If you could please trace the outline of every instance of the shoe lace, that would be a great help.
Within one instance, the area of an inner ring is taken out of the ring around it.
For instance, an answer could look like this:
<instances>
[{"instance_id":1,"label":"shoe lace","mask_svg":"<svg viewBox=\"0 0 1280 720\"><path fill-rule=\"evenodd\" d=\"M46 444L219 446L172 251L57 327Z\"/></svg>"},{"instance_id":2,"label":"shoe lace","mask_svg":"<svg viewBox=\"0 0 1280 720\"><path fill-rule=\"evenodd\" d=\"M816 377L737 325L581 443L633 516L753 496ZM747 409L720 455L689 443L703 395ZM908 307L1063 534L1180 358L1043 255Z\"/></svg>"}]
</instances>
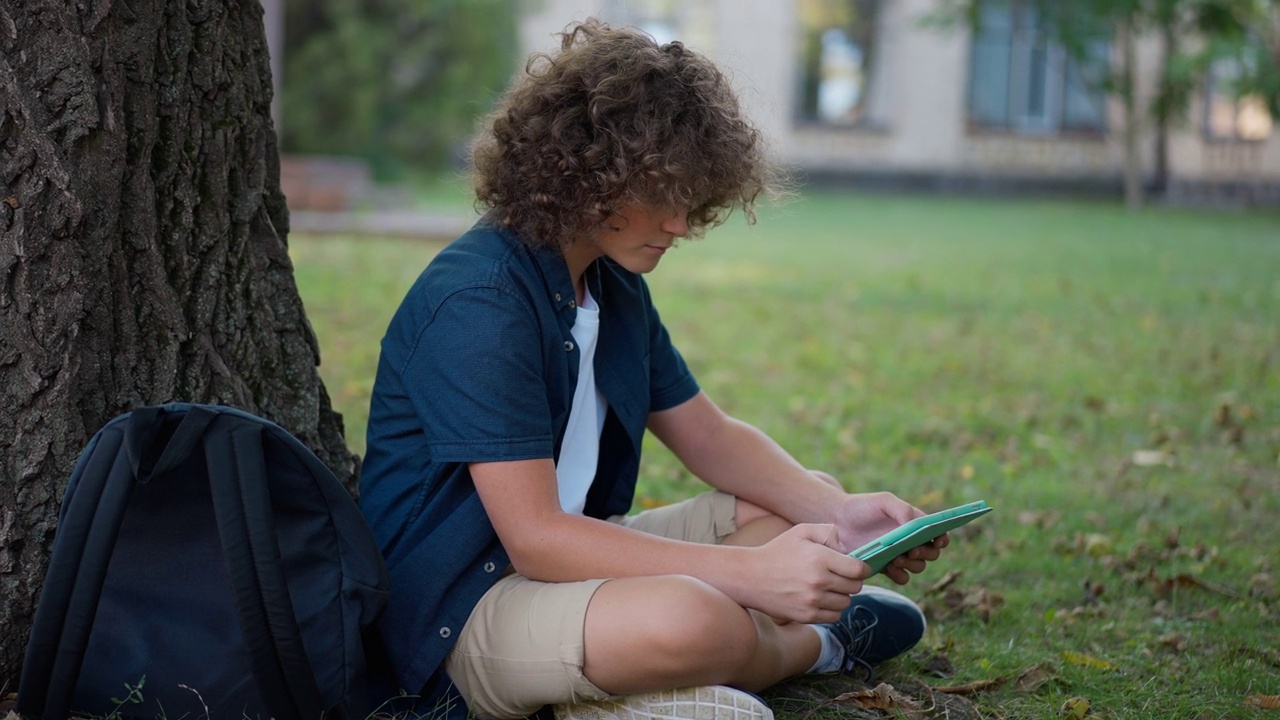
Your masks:
<instances>
[{"instance_id":1,"label":"shoe lace","mask_svg":"<svg viewBox=\"0 0 1280 720\"><path fill-rule=\"evenodd\" d=\"M869 649L873 637L872 631L878 624L878 616L866 607L860 605L834 625L833 630L846 652L841 665L843 673L854 674L855 668L866 674L864 680L868 685L874 677L873 667L861 657Z\"/></svg>"}]
</instances>

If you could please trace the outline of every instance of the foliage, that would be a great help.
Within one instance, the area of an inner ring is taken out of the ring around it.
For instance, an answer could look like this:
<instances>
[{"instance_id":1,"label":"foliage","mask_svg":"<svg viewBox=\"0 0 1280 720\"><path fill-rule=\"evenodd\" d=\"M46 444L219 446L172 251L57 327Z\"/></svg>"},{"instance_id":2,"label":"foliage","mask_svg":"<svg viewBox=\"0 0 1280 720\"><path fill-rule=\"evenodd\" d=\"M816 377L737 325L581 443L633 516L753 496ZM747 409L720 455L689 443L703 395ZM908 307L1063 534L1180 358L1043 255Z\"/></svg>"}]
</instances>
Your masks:
<instances>
[{"instance_id":1,"label":"foliage","mask_svg":"<svg viewBox=\"0 0 1280 720\"><path fill-rule=\"evenodd\" d=\"M1074 0L1068 3L1055 0L942 0L942 6L928 21L945 27L966 23L978 28L982 6L1012 4L1033 9L1076 61L1087 64L1096 39L1112 38L1119 49L1110 73L1101 79L1103 89L1121 100L1124 107L1125 197L1132 208L1141 203L1143 170L1140 158L1138 128L1148 122L1156 128L1155 188L1162 190L1168 186L1169 129L1186 117L1195 91L1203 86L1212 62L1227 59L1238 66L1241 78L1227 91L1261 96L1274 118L1280 118L1280 4L1267 0ZM1137 105L1135 36L1151 32L1161 40L1163 55L1154 94L1146 108Z\"/></svg>"},{"instance_id":2,"label":"foliage","mask_svg":"<svg viewBox=\"0 0 1280 720\"><path fill-rule=\"evenodd\" d=\"M408 170L438 168L454 164L478 117L484 114L516 68L516 0L436 0L424 3L411 0L287 0L286 49L283 88L283 143L288 152L353 155L369 159L381 176L396 175Z\"/></svg>"},{"instance_id":3,"label":"foliage","mask_svg":"<svg viewBox=\"0 0 1280 720\"><path fill-rule=\"evenodd\" d=\"M126 682L125 685L127 692L124 698L111 697L110 701L115 704L114 709L106 716L106 720L121 720L124 716L121 712L122 708L127 704L140 704L145 700L142 691L145 684L146 676L142 675L136 685L131 685Z\"/></svg>"},{"instance_id":4,"label":"foliage","mask_svg":"<svg viewBox=\"0 0 1280 720\"><path fill-rule=\"evenodd\" d=\"M1065 48L1078 60L1088 61L1089 43L1099 37L1110 37L1116 28L1127 24L1137 31L1166 32L1180 43L1166 54L1164 78L1150 109L1156 121L1175 120L1185 113L1192 93L1201 81L1210 60L1221 57L1246 58L1246 74L1238 88L1241 92L1262 94L1276 117L1280 117L1280 22L1280 6L1270 0L1081 0L1065 3L1054 0L1016 0L1039 11ZM964 23L976 27L980 20L979 8L986 3L1007 4L1014 0L943 0L942 7L930 20L943 26ZM1128 85L1114 74L1107 85L1112 92L1125 93ZM1181 48L1181 40L1190 38L1202 39L1204 48L1190 51Z\"/></svg>"},{"instance_id":5,"label":"foliage","mask_svg":"<svg viewBox=\"0 0 1280 720\"><path fill-rule=\"evenodd\" d=\"M1280 604L1274 548L1280 545L1280 330L1280 232L1274 214L1147 210L1130 214L1111 204L811 194L787 207L766 210L755 227L732 223L670 253L649 279L662 317L706 391L731 413L768 431L805 463L831 471L855 490L889 489L929 510L983 498L997 510L957 535L944 560L903 589L930 613L930 634L908 658L878 672L878 679L942 707L945 686L996 718L1043 718L1084 697L1096 717L1271 717L1258 700L1280 692ZM358 443L381 335L398 301L438 246L403 240L295 237L291 243L299 285L324 352L322 372ZM647 440L638 500L641 506L665 504L702 488L657 444ZM804 716L814 707L772 695L780 719ZM853 717L853 697L814 717Z\"/></svg>"}]
</instances>

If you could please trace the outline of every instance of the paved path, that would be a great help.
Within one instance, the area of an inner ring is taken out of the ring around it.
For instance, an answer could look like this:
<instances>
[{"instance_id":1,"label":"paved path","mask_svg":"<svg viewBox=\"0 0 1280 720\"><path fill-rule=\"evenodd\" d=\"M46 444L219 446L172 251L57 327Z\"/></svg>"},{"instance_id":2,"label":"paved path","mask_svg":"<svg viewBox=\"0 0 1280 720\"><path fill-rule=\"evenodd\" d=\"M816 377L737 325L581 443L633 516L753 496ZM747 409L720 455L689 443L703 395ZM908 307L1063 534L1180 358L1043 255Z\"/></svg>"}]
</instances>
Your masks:
<instances>
[{"instance_id":1,"label":"paved path","mask_svg":"<svg viewBox=\"0 0 1280 720\"><path fill-rule=\"evenodd\" d=\"M439 240L450 240L460 235L473 225L477 218L463 213L440 213L400 210L371 210L332 212L293 210L290 214L290 232L295 233L318 234L346 234L392 236Z\"/></svg>"}]
</instances>

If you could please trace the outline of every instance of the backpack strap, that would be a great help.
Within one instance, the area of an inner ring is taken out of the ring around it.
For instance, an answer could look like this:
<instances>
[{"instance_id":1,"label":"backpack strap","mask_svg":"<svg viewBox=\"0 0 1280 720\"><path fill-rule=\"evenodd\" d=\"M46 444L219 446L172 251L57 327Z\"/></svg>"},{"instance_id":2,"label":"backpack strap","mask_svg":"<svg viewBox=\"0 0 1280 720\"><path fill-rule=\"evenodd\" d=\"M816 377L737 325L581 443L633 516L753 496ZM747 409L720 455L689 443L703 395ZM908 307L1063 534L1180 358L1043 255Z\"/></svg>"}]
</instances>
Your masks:
<instances>
[{"instance_id":1,"label":"backpack strap","mask_svg":"<svg viewBox=\"0 0 1280 720\"><path fill-rule=\"evenodd\" d=\"M50 718L69 717L70 691L77 682L111 554L133 483L132 473L120 449L123 433L118 428L101 432L92 448L87 450L78 467L79 484L69 501L58 527L55 545L30 634L20 686L19 699L21 715Z\"/></svg>"},{"instance_id":2,"label":"backpack strap","mask_svg":"<svg viewBox=\"0 0 1280 720\"><path fill-rule=\"evenodd\" d=\"M294 718L309 720L323 716L323 701L304 646L287 585L273 518L263 446L263 425L228 415L220 415L203 439L219 533L246 644L262 698L271 715L279 720Z\"/></svg>"},{"instance_id":3,"label":"backpack strap","mask_svg":"<svg viewBox=\"0 0 1280 720\"><path fill-rule=\"evenodd\" d=\"M159 477L175 468L199 446L206 429L219 414L213 410L199 405L191 405L171 437L160 452L153 452L155 442L162 432L168 412L161 406L141 407L131 413L125 436L124 448L135 478L141 483L146 483L153 477Z\"/></svg>"},{"instance_id":4,"label":"backpack strap","mask_svg":"<svg viewBox=\"0 0 1280 720\"><path fill-rule=\"evenodd\" d=\"M72 475L75 484L60 517L55 544L30 635L20 687L21 714L63 719L70 714L71 691L77 684L114 547L135 481L145 481L174 467L190 450L193 439L197 440L216 413L195 405L184 417L167 445L157 454L156 441L161 437L166 413L162 407L142 407L102 429L87 448Z\"/></svg>"}]
</instances>

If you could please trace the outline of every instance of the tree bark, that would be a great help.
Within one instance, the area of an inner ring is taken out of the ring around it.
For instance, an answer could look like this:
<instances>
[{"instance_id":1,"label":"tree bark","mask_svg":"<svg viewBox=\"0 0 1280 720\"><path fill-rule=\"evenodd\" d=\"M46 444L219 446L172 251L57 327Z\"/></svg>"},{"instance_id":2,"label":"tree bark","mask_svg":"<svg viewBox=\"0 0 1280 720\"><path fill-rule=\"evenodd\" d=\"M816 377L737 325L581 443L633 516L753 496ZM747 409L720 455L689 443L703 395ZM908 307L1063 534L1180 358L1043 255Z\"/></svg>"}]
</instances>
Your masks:
<instances>
[{"instance_id":1,"label":"tree bark","mask_svg":"<svg viewBox=\"0 0 1280 720\"><path fill-rule=\"evenodd\" d=\"M1137 106L1135 28L1135 19L1131 16L1121 21L1117 29L1122 51L1122 99L1124 111L1124 176L1123 180L1126 206L1130 209L1136 209L1142 206L1143 198L1141 156L1139 147L1140 121Z\"/></svg>"},{"instance_id":2,"label":"tree bark","mask_svg":"<svg viewBox=\"0 0 1280 720\"><path fill-rule=\"evenodd\" d=\"M13 688L47 561L64 484L89 437L109 419L135 406L173 401L211 402L236 406L272 419L302 439L350 487L358 468L317 371L318 347L297 292L285 241L289 217L279 185L277 145L270 114L272 87L261 6L257 0L8 0L0 6L0 614L0 687Z\"/></svg>"},{"instance_id":3,"label":"tree bark","mask_svg":"<svg viewBox=\"0 0 1280 720\"><path fill-rule=\"evenodd\" d=\"M1171 128L1174 121L1174 105L1170 98L1173 92L1172 64L1180 51L1174 16L1161 18L1160 31L1162 45L1158 92L1160 105L1155 117L1156 129L1154 144L1154 164L1151 191L1156 200L1167 199L1170 178L1169 151Z\"/></svg>"}]
</instances>

